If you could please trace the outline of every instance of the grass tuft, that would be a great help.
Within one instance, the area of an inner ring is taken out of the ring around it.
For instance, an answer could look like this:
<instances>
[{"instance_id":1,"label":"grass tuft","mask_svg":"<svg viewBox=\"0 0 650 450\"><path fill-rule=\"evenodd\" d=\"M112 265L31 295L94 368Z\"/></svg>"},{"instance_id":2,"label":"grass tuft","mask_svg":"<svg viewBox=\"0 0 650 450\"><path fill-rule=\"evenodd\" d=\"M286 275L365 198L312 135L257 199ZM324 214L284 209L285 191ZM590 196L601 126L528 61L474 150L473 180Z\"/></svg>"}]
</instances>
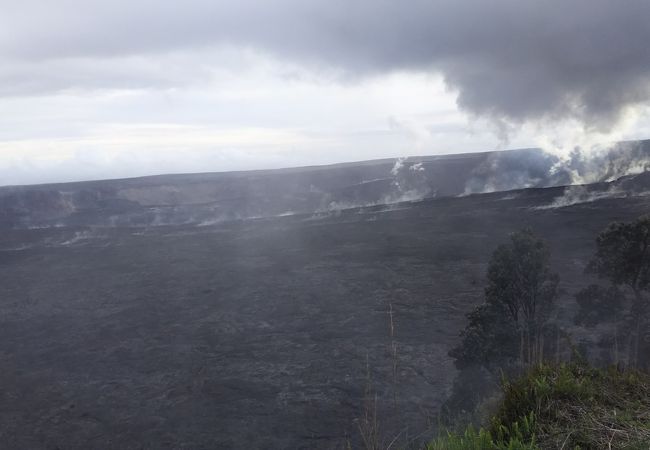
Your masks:
<instances>
[{"instance_id":1,"label":"grass tuft","mask_svg":"<svg viewBox=\"0 0 650 450\"><path fill-rule=\"evenodd\" d=\"M595 369L582 364L563 364L559 365L541 365L533 368L524 376L512 382L505 382L503 386L504 396L499 409L487 426L478 430L469 427L462 433L448 433L428 445L427 450L507 450L564 449L578 450L597 449L613 449L646 450L650 448L650 375L634 370L619 371L615 368Z\"/></svg>"}]
</instances>

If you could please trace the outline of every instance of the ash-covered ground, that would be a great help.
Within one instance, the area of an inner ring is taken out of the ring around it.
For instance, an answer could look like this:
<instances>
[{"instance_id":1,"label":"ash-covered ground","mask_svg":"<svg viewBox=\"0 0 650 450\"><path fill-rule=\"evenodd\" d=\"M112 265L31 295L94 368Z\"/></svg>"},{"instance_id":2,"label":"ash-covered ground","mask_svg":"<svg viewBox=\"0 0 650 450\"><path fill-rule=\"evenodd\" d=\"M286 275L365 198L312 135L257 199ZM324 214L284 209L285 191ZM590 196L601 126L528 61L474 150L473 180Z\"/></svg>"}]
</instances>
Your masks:
<instances>
[{"instance_id":1,"label":"ash-covered ground","mask_svg":"<svg viewBox=\"0 0 650 450\"><path fill-rule=\"evenodd\" d=\"M448 354L465 322L464 314L481 301L485 270L492 250L517 228L530 227L550 243L555 268L562 276L561 320L571 325L574 308L573 294L588 282L583 271L594 250L594 236L613 220L632 220L650 210L648 173L611 183L579 188L544 188L315 211L272 217L172 225L146 223L140 225L57 223L5 227L0 238L0 442L3 449L113 449L340 448L360 441L356 419L363 415L364 393L368 385L376 398L379 422L385 435L399 435L400 446L426 438L435 427L438 409L449 393L456 373ZM576 340L585 334L575 328Z\"/></svg>"}]
</instances>

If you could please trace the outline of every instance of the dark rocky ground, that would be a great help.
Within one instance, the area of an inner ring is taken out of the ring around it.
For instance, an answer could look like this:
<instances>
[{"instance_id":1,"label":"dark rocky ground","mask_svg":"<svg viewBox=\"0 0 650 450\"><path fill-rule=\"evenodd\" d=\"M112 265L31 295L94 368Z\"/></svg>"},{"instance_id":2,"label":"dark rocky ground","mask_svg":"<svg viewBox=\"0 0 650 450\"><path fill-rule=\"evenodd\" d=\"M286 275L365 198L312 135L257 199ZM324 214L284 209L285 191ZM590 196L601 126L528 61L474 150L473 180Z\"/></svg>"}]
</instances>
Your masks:
<instances>
[{"instance_id":1,"label":"dark rocky ground","mask_svg":"<svg viewBox=\"0 0 650 450\"><path fill-rule=\"evenodd\" d=\"M402 444L434 427L436 411L449 393L456 372L447 352L457 341L467 311L481 300L484 272L491 252L512 231L528 225L550 242L555 267L563 279L562 319L569 323L574 309L572 294L587 283L582 270L593 251L595 235L612 220L631 220L650 210L650 196L604 198L561 208L535 209L558 201L562 187L429 200L411 203L263 219L225 222L210 226L110 227L74 227L3 230L0 242L0 447L10 449L117 449L310 448L339 448L360 438L355 420L362 414L363 396L368 377L376 394L380 424L387 436L399 432ZM397 378L393 377L388 312L392 305L397 347Z\"/></svg>"}]
</instances>

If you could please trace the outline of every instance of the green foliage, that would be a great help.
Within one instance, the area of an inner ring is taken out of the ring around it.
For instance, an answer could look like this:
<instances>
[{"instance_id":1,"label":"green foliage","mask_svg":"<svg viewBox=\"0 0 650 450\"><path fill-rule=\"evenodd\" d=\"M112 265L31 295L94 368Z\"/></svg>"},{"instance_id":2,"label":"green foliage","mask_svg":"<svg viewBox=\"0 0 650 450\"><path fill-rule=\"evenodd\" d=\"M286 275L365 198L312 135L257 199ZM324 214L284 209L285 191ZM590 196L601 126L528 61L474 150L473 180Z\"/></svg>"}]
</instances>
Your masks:
<instances>
[{"instance_id":1,"label":"green foliage","mask_svg":"<svg viewBox=\"0 0 650 450\"><path fill-rule=\"evenodd\" d=\"M542 365L534 368L518 380L504 384L504 400L491 425L491 430L497 430L503 424L511 423L532 414L536 419L534 430L540 448L571 448L594 449L604 448L623 449L640 441L650 446L650 377L646 374L631 370L622 372L615 369L599 370L580 364L565 364L557 366Z\"/></svg>"},{"instance_id":2,"label":"green foliage","mask_svg":"<svg viewBox=\"0 0 650 450\"><path fill-rule=\"evenodd\" d=\"M595 256L588 266L588 270L602 278L610 281L615 285L627 285L637 292L650 289L650 215L641 217L632 223L613 223L597 237L597 251Z\"/></svg>"},{"instance_id":3,"label":"green foliage","mask_svg":"<svg viewBox=\"0 0 650 450\"><path fill-rule=\"evenodd\" d=\"M529 434L534 425L526 421L523 425L515 424L512 430L507 429L507 434L512 437L505 439L502 433L493 436L491 432L484 428L480 428L477 432L472 426L467 427L463 434L454 433L450 433L433 441L426 446L426 450L537 450L538 448Z\"/></svg>"},{"instance_id":4,"label":"green foliage","mask_svg":"<svg viewBox=\"0 0 650 450\"><path fill-rule=\"evenodd\" d=\"M497 371L500 367L511 364L519 355L519 337L517 329L514 323L508 320L506 312L498 305L483 304L467 315L468 324L461 334L463 339L461 345L451 350L448 354L455 359L456 367L463 370L475 365L479 365L487 368L491 371Z\"/></svg>"},{"instance_id":5,"label":"green foliage","mask_svg":"<svg viewBox=\"0 0 650 450\"><path fill-rule=\"evenodd\" d=\"M546 449L650 449L650 375L634 370L620 371L615 368L605 370L595 369L582 364L564 364L555 366L543 365L534 367L524 376L511 382L503 382L504 397L498 410L488 426L477 430L469 426L463 433L449 433L428 445L427 450L455 449L459 450Z\"/></svg>"},{"instance_id":6,"label":"green foliage","mask_svg":"<svg viewBox=\"0 0 650 450\"><path fill-rule=\"evenodd\" d=\"M609 288L596 285L592 285L579 292L575 297L581 309L576 317L576 324L591 326L606 323L613 324L611 335L602 340L611 349L612 363L641 367L650 367L650 361L645 357L650 351L650 302L646 295L650 287L650 214L629 223L613 223L596 237L597 250L594 257L587 266L587 272L595 274L611 283Z\"/></svg>"},{"instance_id":7,"label":"green foliage","mask_svg":"<svg viewBox=\"0 0 650 450\"><path fill-rule=\"evenodd\" d=\"M533 325L544 319L546 315L550 310L557 295L557 288L559 281L559 277L550 271L550 251L545 242L534 235L531 230L524 230L511 234L509 244L499 246L494 252L488 268L487 278L488 284L485 290L485 297L487 305L494 305L507 314L510 321L526 325Z\"/></svg>"},{"instance_id":8,"label":"green foliage","mask_svg":"<svg viewBox=\"0 0 650 450\"><path fill-rule=\"evenodd\" d=\"M558 293L559 276L550 271L550 252L544 241L538 238L529 230L524 230L512 234L508 243L498 247L493 254L488 267L487 276L488 283L485 292L485 302L468 315L468 325L462 333L463 342L449 353L455 360L457 368L462 369L478 364L483 366L494 372L510 365L519 358L523 358L525 364L534 361L539 351L539 342L543 327L552 309Z\"/></svg>"}]
</instances>

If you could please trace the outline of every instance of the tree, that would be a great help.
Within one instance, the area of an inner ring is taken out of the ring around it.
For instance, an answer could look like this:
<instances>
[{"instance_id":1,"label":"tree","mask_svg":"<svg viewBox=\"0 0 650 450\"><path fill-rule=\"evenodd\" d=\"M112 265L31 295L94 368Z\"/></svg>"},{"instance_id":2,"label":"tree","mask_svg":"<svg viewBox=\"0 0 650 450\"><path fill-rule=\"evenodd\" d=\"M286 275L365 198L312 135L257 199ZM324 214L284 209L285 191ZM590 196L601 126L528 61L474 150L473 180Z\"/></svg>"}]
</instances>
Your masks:
<instances>
[{"instance_id":1,"label":"tree","mask_svg":"<svg viewBox=\"0 0 650 450\"><path fill-rule=\"evenodd\" d=\"M558 294L559 276L550 270L550 251L544 241L535 236L531 230L524 230L512 234L508 243L500 246L495 250L489 263L487 273L487 285L485 289L485 302L468 315L469 323L461 335L463 339L461 344L450 352L450 356L456 359L456 365L460 369L476 363L490 369L503 368L514 363L529 365L540 361L543 355L543 329L547 322Z\"/></svg>"},{"instance_id":2,"label":"tree","mask_svg":"<svg viewBox=\"0 0 650 450\"><path fill-rule=\"evenodd\" d=\"M597 247L596 255L588 265L587 271L596 274L602 279L606 279L616 286L624 285L631 289L639 303L647 303L643 296L643 292L648 290L650 286L650 215L646 215L630 223L617 222L610 224L608 228L599 234L596 241Z\"/></svg>"},{"instance_id":3,"label":"tree","mask_svg":"<svg viewBox=\"0 0 650 450\"><path fill-rule=\"evenodd\" d=\"M467 314L468 324L461 334L462 338L461 344L450 351L449 355L454 358L456 367L460 370L466 370L475 366L480 366L493 373L506 366L510 366L519 356L519 340L516 328L507 318L507 312L503 310L497 305L491 305L484 303Z\"/></svg>"},{"instance_id":4,"label":"tree","mask_svg":"<svg viewBox=\"0 0 650 450\"><path fill-rule=\"evenodd\" d=\"M489 395L496 386L502 373L513 375L525 366L540 362L543 356L543 332L557 331L547 323L558 293L559 277L550 270L550 253L546 244L529 230L523 230L510 235L509 241L495 250L488 265L484 302L467 315L468 324L461 334L462 342L449 352L460 372L454 383L451 395L442 407L447 420L452 419L455 412L471 411L480 399Z\"/></svg>"},{"instance_id":5,"label":"tree","mask_svg":"<svg viewBox=\"0 0 650 450\"><path fill-rule=\"evenodd\" d=\"M597 247L595 255L588 265L586 271L610 283L610 288L592 284L575 295L580 307L579 318L591 317L591 321L577 318L576 322L591 326L614 321L613 332L613 346L614 362L637 366L646 334L650 337L648 311L650 304L647 293L650 289L650 215L645 215L630 223L614 222L599 234L596 240ZM623 338L627 339L627 352L619 352L619 341Z\"/></svg>"}]
</instances>

